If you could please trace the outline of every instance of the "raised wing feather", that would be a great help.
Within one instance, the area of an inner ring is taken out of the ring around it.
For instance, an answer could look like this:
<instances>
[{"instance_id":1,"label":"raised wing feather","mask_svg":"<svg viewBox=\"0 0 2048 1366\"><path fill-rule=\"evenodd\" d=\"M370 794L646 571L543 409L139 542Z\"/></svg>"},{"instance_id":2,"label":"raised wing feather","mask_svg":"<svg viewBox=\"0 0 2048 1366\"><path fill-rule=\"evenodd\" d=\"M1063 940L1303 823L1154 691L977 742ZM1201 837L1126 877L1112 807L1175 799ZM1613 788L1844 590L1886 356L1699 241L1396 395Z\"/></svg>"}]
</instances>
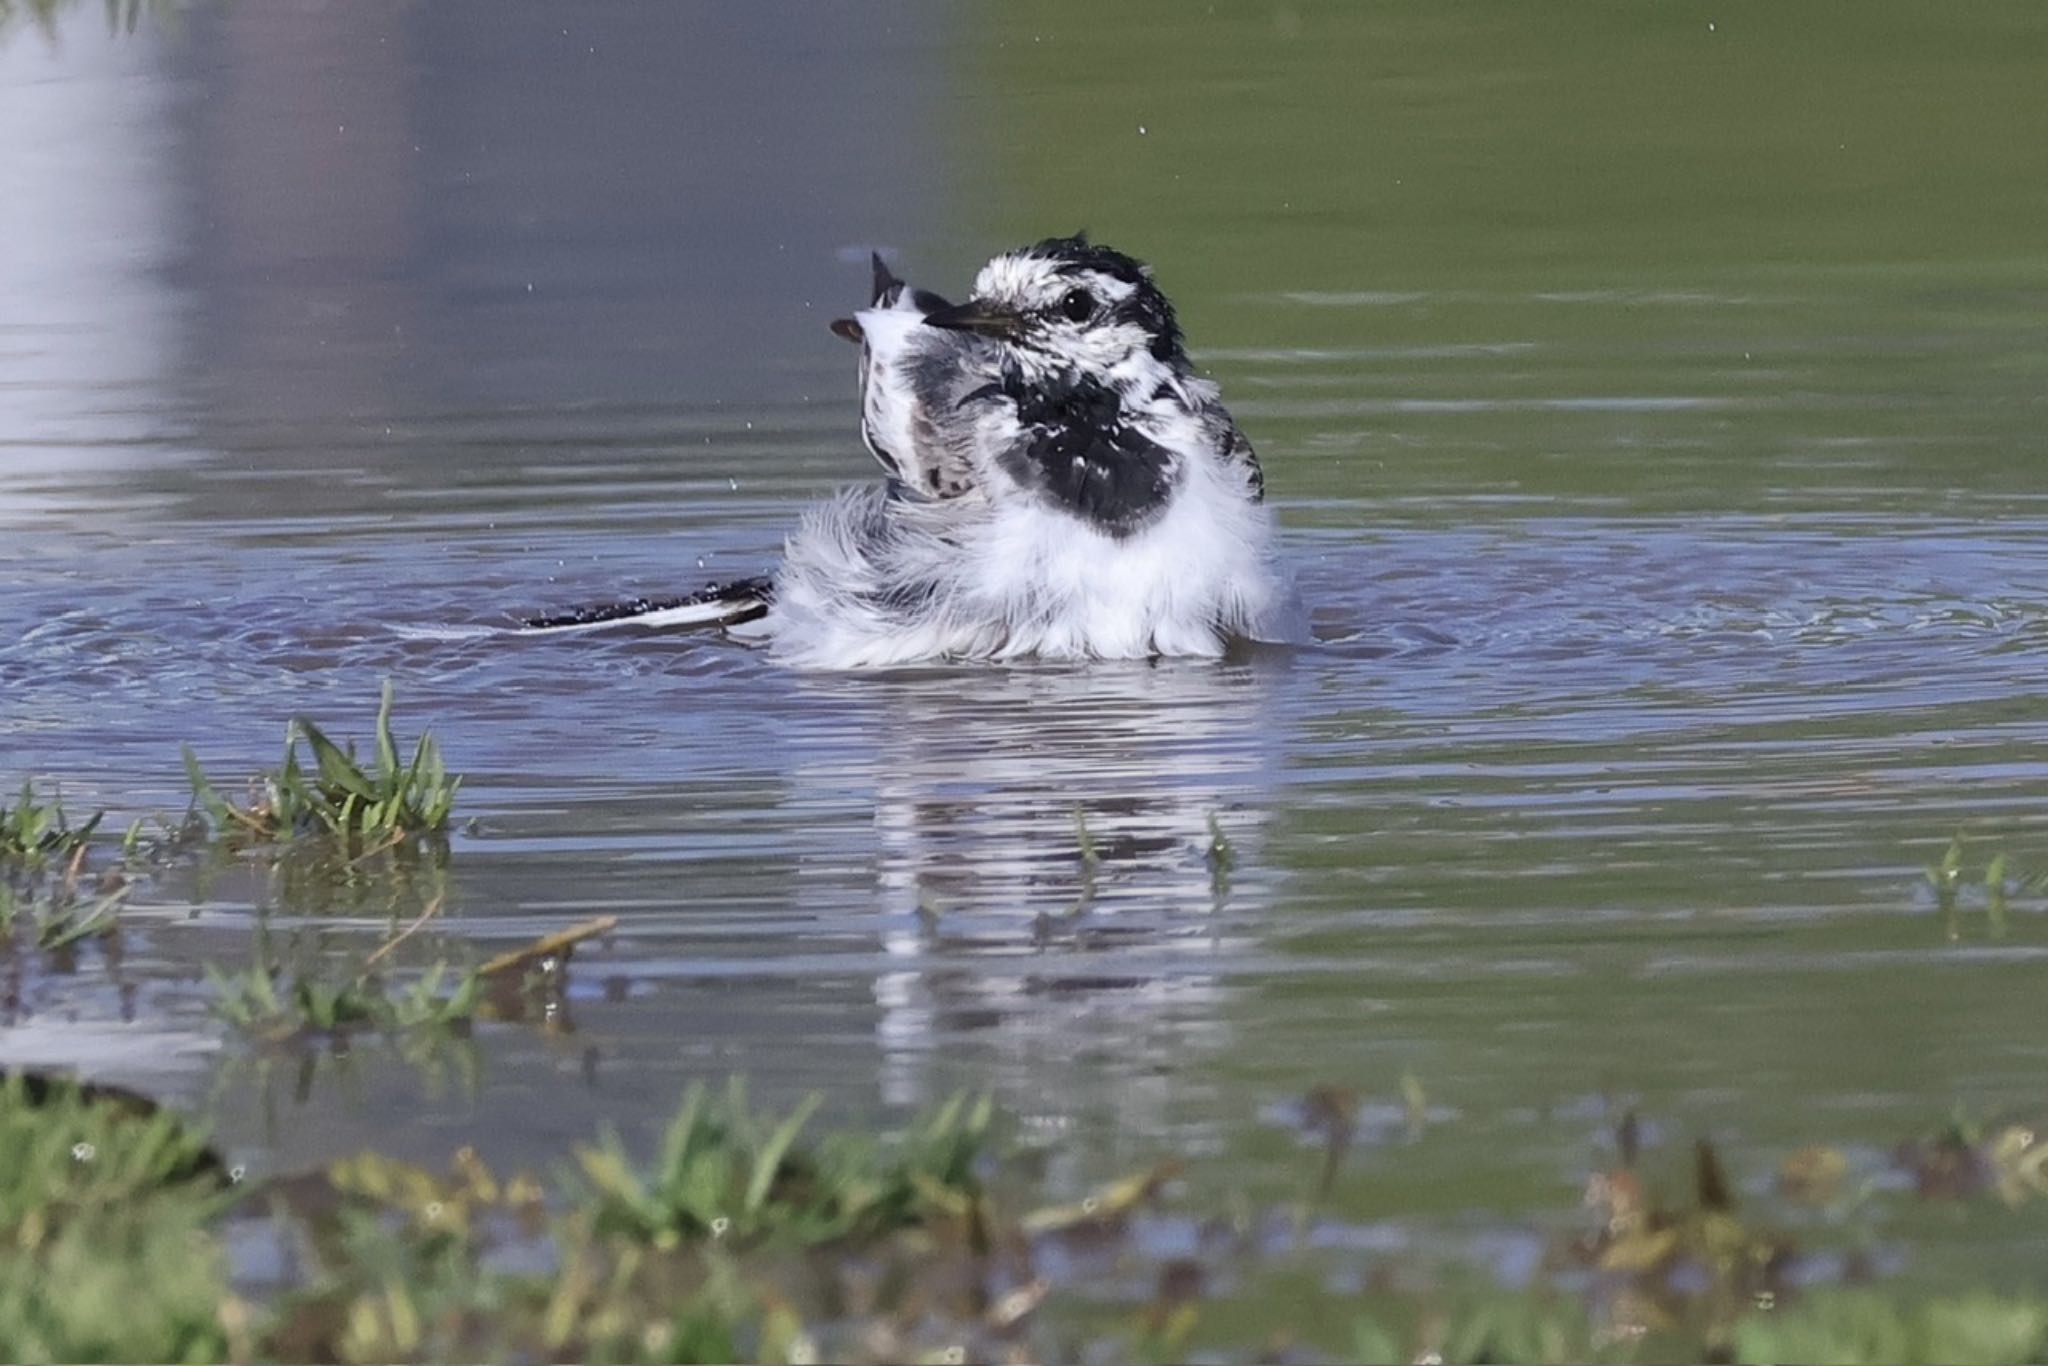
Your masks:
<instances>
[{"instance_id":1,"label":"raised wing feather","mask_svg":"<svg viewBox=\"0 0 2048 1366\"><path fill-rule=\"evenodd\" d=\"M1262 467L1252 445L1226 413L1222 415L1228 426L1226 458L1247 468L1254 501L1264 501L1265 483Z\"/></svg>"},{"instance_id":2,"label":"raised wing feather","mask_svg":"<svg viewBox=\"0 0 2048 1366\"><path fill-rule=\"evenodd\" d=\"M1265 486L1262 468L1252 445L1220 402L1211 399L1202 405L1200 412L1202 422L1214 447L1222 451L1226 460L1244 468L1254 501L1263 501Z\"/></svg>"},{"instance_id":3,"label":"raised wing feather","mask_svg":"<svg viewBox=\"0 0 2048 1366\"><path fill-rule=\"evenodd\" d=\"M921 496L940 499L959 497L976 487L964 427L949 420L974 384L967 361L973 349L987 344L975 337L923 325L926 315L951 306L944 298L897 280L877 255L875 259L872 306L834 325L835 333L862 342L860 378L863 443L902 488Z\"/></svg>"}]
</instances>

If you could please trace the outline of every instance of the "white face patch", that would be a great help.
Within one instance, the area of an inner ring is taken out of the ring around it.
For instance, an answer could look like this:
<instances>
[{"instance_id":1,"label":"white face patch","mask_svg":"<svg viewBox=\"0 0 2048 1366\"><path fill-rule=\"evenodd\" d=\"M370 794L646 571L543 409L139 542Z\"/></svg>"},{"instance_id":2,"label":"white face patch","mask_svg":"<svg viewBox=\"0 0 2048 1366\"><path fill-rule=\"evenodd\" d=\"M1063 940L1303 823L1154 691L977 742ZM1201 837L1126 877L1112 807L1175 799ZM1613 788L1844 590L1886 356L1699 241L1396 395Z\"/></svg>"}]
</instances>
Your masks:
<instances>
[{"instance_id":1,"label":"white face patch","mask_svg":"<svg viewBox=\"0 0 2048 1366\"><path fill-rule=\"evenodd\" d=\"M1059 260L1026 252L999 255L982 268L974 282L974 296L1015 313L1025 320L1025 338L1009 347L1027 374L1073 367L1105 379L1122 378L1139 356L1149 360L1153 337L1139 324L1114 318L1115 309L1136 291L1137 285L1102 271L1063 269ZM1079 293L1093 306L1086 316L1078 319L1068 316L1068 300Z\"/></svg>"},{"instance_id":2,"label":"white face patch","mask_svg":"<svg viewBox=\"0 0 2048 1366\"><path fill-rule=\"evenodd\" d=\"M1136 286L1101 272L1063 270L1057 260L1028 253L1011 253L996 257L981 269L974 282L975 296L1027 311L1054 308L1073 288L1086 288L1100 300L1113 304L1128 298Z\"/></svg>"}]
</instances>

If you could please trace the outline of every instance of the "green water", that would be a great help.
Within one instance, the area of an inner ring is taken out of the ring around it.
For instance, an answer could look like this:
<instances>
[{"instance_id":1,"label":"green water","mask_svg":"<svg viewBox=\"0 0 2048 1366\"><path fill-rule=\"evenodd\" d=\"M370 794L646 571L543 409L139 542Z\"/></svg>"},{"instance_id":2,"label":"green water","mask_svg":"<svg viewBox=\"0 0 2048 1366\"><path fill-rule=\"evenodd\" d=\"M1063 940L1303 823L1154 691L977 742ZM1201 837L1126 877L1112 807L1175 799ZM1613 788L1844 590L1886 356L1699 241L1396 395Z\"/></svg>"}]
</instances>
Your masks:
<instances>
[{"instance_id":1,"label":"green water","mask_svg":"<svg viewBox=\"0 0 2048 1366\"><path fill-rule=\"evenodd\" d=\"M1283 506L1356 616L1335 629L1392 650L1318 689L1267 856L1285 871L1268 946L1287 963L1232 1003L1233 1035L1196 1107L1288 1074L1390 1087L1405 1069L1462 1110L1459 1138L1385 1160L1355 1209L1554 1207L1584 1154L1582 1108L1633 1101L1681 1134L1712 1134L1764 1156L1816 1137L1881 1149L1953 1101L1986 1108L2035 1103L2042 1074L2039 922L1991 942L1980 923L1944 936L1918 873L1957 829L1994 851L2039 849L2048 717L2039 674L2048 456L2048 96L2048 25L2029 7L1670 5L1306 5L1207 12L1162 4L1013 10L975 85L986 118L1010 128L988 178L998 236L1084 222L1106 241L1149 241L1194 338L1271 464Z\"/></svg>"},{"instance_id":2,"label":"green water","mask_svg":"<svg viewBox=\"0 0 2048 1366\"><path fill-rule=\"evenodd\" d=\"M425 1157L466 1139L509 1161L548 1161L601 1117L644 1137L689 1078L745 1071L771 1099L822 1089L836 1114L893 1116L962 1085L983 1086L1061 1151L1056 1187L1183 1153L1197 1194L1295 1199L1318 1161L1287 1107L1326 1083L1396 1108L1407 1075L1438 1113L1421 1138L1368 1123L1327 1209L1394 1247L1514 1270L1523 1241L1577 1222L1579 1191L1626 1109L1643 1115L1654 1165L1712 1136L1748 1195L1800 1144L1841 1146L1877 1202L1817 1243L1868 1243L1911 1285L2038 1284L2039 1212L1916 1206L1887 1154L1951 1113L2031 1112L2045 1076L2043 899L2018 892L2000 933L1973 889L1945 919L1921 871L1963 831L1968 873L2048 869L2048 17L2033 5L1374 4L1252 7L1058 4L972 12L909 8L822 36L771 5L746 30L601 5L557 48L553 22L384 4L317 36L242 10L106 48L88 29L51 50L15 34L0 55L66 137L124 128L106 203L131 206L108 263L54 246L20 288L0 447L0 780L30 772L122 817L180 806L179 740L228 773L267 763L291 713L363 734L380 677L466 774L441 952L487 951L598 912L622 917L617 938L578 959L562 1019L481 1030L467 1085L382 1056L256 1063L207 1016L198 960L240 961L259 917L367 945L386 928L376 909L317 915L249 879L172 880L134 904L117 987L94 969L32 973L0 1030L0 1057L80 1062L222 1110L232 1143L279 1168L374 1141ZM1246 664L789 677L735 646L633 635L565 641L433 633L765 566L806 500L872 473L852 436L852 368L820 324L857 300L870 243L915 281L956 295L993 249L1080 226L1154 262L1203 363L1260 451L1320 643ZM266 207L321 192L302 162L350 187L312 230ZM0 184L55 193L21 142L0 155ZM370 130L333 166L308 151L330 123ZM1077 806L1104 856L1082 914ZM1203 857L1214 815L1236 858L1220 883Z\"/></svg>"}]
</instances>

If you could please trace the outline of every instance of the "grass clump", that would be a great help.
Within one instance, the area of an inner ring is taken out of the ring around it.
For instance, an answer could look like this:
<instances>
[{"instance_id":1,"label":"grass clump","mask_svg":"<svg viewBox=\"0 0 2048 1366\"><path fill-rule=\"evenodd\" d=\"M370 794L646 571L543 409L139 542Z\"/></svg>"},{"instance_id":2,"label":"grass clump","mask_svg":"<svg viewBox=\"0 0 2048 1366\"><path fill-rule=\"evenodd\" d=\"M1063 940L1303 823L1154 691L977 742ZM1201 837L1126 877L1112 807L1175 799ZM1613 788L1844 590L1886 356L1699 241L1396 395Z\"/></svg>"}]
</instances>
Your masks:
<instances>
[{"instance_id":1,"label":"grass clump","mask_svg":"<svg viewBox=\"0 0 2048 1366\"><path fill-rule=\"evenodd\" d=\"M369 967L338 970L322 965L305 966L289 971L276 967L260 949L258 961L246 970L228 973L209 963L206 971L214 993L213 1012L228 1024L273 1043L315 1035L336 1037L367 1029L393 1033L425 1029L466 1029L478 1013L483 999L483 978L476 971L455 971L438 962L406 984L396 984Z\"/></svg>"},{"instance_id":2,"label":"grass clump","mask_svg":"<svg viewBox=\"0 0 2048 1366\"><path fill-rule=\"evenodd\" d=\"M819 1100L815 1096L779 1122L753 1114L737 1078L718 1099L700 1085L692 1085L648 1169L637 1170L613 1132L577 1152L578 1166L591 1194L597 1228L665 1246L711 1237L745 1244L774 1236L805 1244L881 1234L921 1223L930 1216L978 1214L982 1193L977 1168L986 1150L992 1116L991 1102L957 1097L915 1122L899 1142L886 1148L868 1136L836 1133L812 1148L797 1143Z\"/></svg>"},{"instance_id":3,"label":"grass clump","mask_svg":"<svg viewBox=\"0 0 2048 1366\"><path fill-rule=\"evenodd\" d=\"M437 896L418 917L364 955L348 957L301 951L289 968L275 960L267 930L259 931L251 967L231 973L208 964L214 1013L229 1024L276 1044L316 1035L337 1039L365 1029L397 1034L427 1031L462 1033L479 1017L518 1018L530 997L560 991L564 968L579 945L616 927L617 917L597 917L543 936L522 948L502 953L474 968L453 968L441 960L404 979L386 975L383 964L439 913L442 903Z\"/></svg>"},{"instance_id":4,"label":"grass clump","mask_svg":"<svg viewBox=\"0 0 2048 1366\"><path fill-rule=\"evenodd\" d=\"M310 718L298 717L287 726L285 751L280 765L257 778L247 805L239 805L222 795L205 773L189 745L184 748L185 766L196 805L220 841L239 846L275 845L306 837L325 837L350 854L414 839L438 839L444 836L461 777L448 774L435 739L423 733L405 761L391 728L392 691L388 682L383 687L370 762L359 761L353 743L338 746ZM307 746L307 761L300 760L300 740Z\"/></svg>"},{"instance_id":5,"label":"grass clump","mask_svg":"<svg viewBox=\"0 0 2048 1366\"><path fill-rule=\"evenodd\" d=\"M99 824L105 813L97 813L76 828L69 823L57 796L45 803L35 799L32 782L24 780L18 797L12 804L0 806L0 862L35 867L52 860L60 862L76 856Z\"/></svg>"},{"instance_id":6,"label":"grass clump","mask_svg":"<svg viewBox=\"0 0 2048 1366\"><path fill-rule=\"evenodd\" d=\"M0 1359L19 1362L55 1361L210 1362L230 1359L230 1342L222 1327L222 1307L231 1304L226 1287L225 1258L208 1225L204 1208L190 1200L160 1196L131 1208L110 1207L54 1227L40 1226L0 1241Z\"/></svg>"},{"instance_id":7,"label":"grass clump","mask_svg":"<svg viewBox=\"0 0 2048 1366\"><path fill-rule=\"evenodd\" d=\"M110 935L116 927L116 913L127 894L126 888L88 899L81 899L70 882L20 893L0 882L0 942L19 947L26 944L49 953L71 948L85 939Z\"/></svg>"},{"instance_id":8,"label":"grass clump","mask_svg":"<svg viewBox=\"0 0 2048 1366\"><path fill-rule=\"evenodd\" d=\"M36 1074L13 1072L0 1077L0 1152L8 1155L0 1167L0 1238L19 1232L26 1220L52 1222L73 1211L120 1205L165 1187L218 1175L219 1165L203 1136L179 1118L130 1093L82 1086Z\"/></svg>"},{"instance_id":9,"label":"grass clump","mask_svg":"<svg viewBox=\"0 0 2048 1366\"><path fill-rule=\"evenodd\" d=\"M1735 1322L1731 1344L1711 1358L1761 1366L1822 1362L1851 1366L1933 1366L1938 1363L2038 1363L2048 1351L2048 1302L1975 1292L1909 1303L1871 1290L1825 1288L1807 1292L1786 1303L1753 1303ZM1492 1362L1539 1363L1616 1362L1695 1359L1697 1343L1602 1333L1579 1305L1550 1291L1470 1290L1450 1305L1395 1301L1357 1323L1346 1360L1389 1366L1424 1360L1455 1366Z\"/></svg>"},{"instance_id":10,"label":"grass clump","mask_svg":"<svg viewBox=\"0 0 2048 1366\"><path fill-rule=\"evenodd\" d=\"M260 1341L266 1353L282 1360L398 1361L571 1360L720 1363L817 1359L804 1349L800 1322L794 1313L724 1256L648 1257L581 1235L573 1224L558 1225L551 1241L559 1270L546 1275L490 1267L466 1237L420 1235L416 1225L394 1225L366 1208L352 1208L320 1254L318 1275L277 1304Z\"/></svg>"},{"instance_id":11,"label":"grass clump","mask_svg":"<svg viewBox=\"0 0 2048 1366\"><path fill-rule=\"evenodd\" d=\"M1828 1362L1854 1366L1888 1366L1892 1363L2017 1363L2042 1361L2048 1353L2048 1303L1980 1293L1904 1305L1872 1291L1821 1290L1776 1313L1751 1315L1736 1325L1735 1360L1764 1366L1802 1362Z\"/></svg>"},{"instance_id":12,"label":"grass clump","mask_svg":"<svg viewBox=\"0 0 2048 1366\"><path fill-rule=\"evenodd\" d=\"M816 1097L783 1117L756 1113L737 1079L721 1091L689 1089L650 1166L639 1170L611 1135L579 1153L580 1168L551 1197L529 1177L498 1178L467 1148L444 1175L366 1153L275 1184L272 1216L312 1224L305 1275L264 1308L254 1341L259 1356L352 1361L514 1359L698 1362L917 1358L891 1316L899 1308L916 1325L933 1309L915 1273L887 1276L889 1301L851 1315L864 1334L823 1352L804 1326L809 1315L844 1318L850 1285L880 1266L949 1264L964 1244L957 1233L937 1252L931 1229L959 1229L985 1216L976 1169L985 1158L991 1106L956 1098L889 1143L866 1134L834 1133L812 1145L802 1142ZM501 1259L506 1242L528 1250Z\"/></svg>"},{"instance_id":13,"label":"grass clump","mask_svg":"<svg viewBox=\"0 0 2048 1366\"><path fill-rule=\"evenodd\" d=\"M1368 1366L1397 1366L1420 1361L1440 1362L1445 1366L1465 1366L1493 1362L1566 1364L1622 1359L1626 1354L1618 1342L1600 1337L1580 1304L1554 1293L1498 1290L1466 1291L1448 1306L1383 1297L1391 1302L1355 1322L1347 1359Z\"/></svg>"},{"instance_id":14,"label":"grass clump","mask_svg":"<svg viewBox=\"0 0 2048 1366\"><path fill-rule=\"evenodd\" d=\"M25 781L15 802L0 808L0 948L33 947L50 953L113 930L115 913L127 888L117 883L105 895L82 896L80 888L89 841L105 813L98 813L77 827L67 820L59 800L37 801L31 783Z\"/></svg>"},{"instance_id":15,"label":"grass clump","mask_svg":"<svg viewBox=\"0 0 2048 1366\"><path fill-rule=\"evenodd\" d=\"M225 1175L201 1133L137 1095L14 1072L0 1082L0 1265L0 1360L211 1360L225 1357L228 1346L218 1315L226 1295L223 1256L207 1225L226 1206L220 1191Z\"/></svg>"},{"instance_id":16,"label":"grass clump","mask_svg":"<svg viewBox=\"0 0 2048 1366\"><path fill-rule=\"evenodd\" d=\"M2048 889L2048 874L2017 872L2007 852L1997 852L1977 871L1969 867L1963 834L1955 834L1938 861L1925 865L1924 875L1943 921L1946 937L1952 941L1963 938L1965 910L1980 909L1990 938L1999 939L2006 935L2012 899L2036 897Z\"/></svg>"},{"instance_id":17,"label":"grass clump","mask_svg":"<svg viewBox=\"0 0 2048 1366\"><path fill-rule=\"evenodd\" d=\"M46 802L37 799L32 783L25 780L15 801L0 805L0 955L36 950L60 955L86 939L111 937L116 928L116 912L131 890L121 874L89 875L85 867L92 837L105 815L100 811L81 824L72 825L56 796Z\"/></svg>"},{"instance_id":18,"label":"grass clump","mask_svg":"<svg viewBox=\"0 0 2048 1366\"><path fill-rule=\"evenodd\" d=\"M1232 843L1222 829L1217 815L1210 813L1207 823L1208 840L1204 853L1211 877L1212 891L1219 898L1228 891L1231 875L1236 865L1236 855Z\"/></svg>"},{"instance_id":19,"label":"grass clump","mask_svg":"<svg viewBox=\"0 0 2048 1366\"><path fill-rule=\"evenodd\" d=\"M1534 1277L1505 1285L1478 1267L1374 1251L1371 1276L1333 1288L1326 1264L1271 1241L1274 1219L1244 1206L1201 1222L1198 1239L1149 1231L1135 1213L1163 1195L1164 1168L1103 1187L1076 1205L1018 1212L982 1190L992 1116L988 1102L957 1098L895 1135L807 1132L817 1099L781 1116L756 1112L741 1085L690 1088L651 1160L636 1166L612 1136L578 1154L580 1166L551 1190L529 1176L500 1177L465 1147L442 1173L369 1152L253 1186L224 1181L200 1138L138 1097L11 1077L0 1092L0 1152L23 1154L18 1171L0 1170L0 1360L529 1361L1302 1360L1488 1362L1663 1361L2040 1362L2048 1352L2048 1300L1982 1292L1935 1298L1819 1285L1805 1275L1779 1275L1781 1244L1740 1224L1730 1183L1709 1146L1695 1146L1690 1198L1661 1204L1635 1175L1634 1124L1619 1139L1623 1164L1588 1187L1598 1228L1549 1252ZM238 1295L227 1275L228 1248L269 1237L282 1250L273 1278Z\"/></svg>"}]
</instances>

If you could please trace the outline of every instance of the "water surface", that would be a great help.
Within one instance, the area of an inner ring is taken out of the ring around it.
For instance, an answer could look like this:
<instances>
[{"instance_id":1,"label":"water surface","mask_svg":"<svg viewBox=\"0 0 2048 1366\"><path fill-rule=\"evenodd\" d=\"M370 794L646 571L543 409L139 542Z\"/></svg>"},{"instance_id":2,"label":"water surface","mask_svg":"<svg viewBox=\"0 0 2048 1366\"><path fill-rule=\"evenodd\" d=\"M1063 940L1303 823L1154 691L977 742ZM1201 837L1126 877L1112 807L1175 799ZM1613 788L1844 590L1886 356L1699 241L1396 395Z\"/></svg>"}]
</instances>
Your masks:
<instances>
[{"instance_id":1,"label":"water surface","mask_svg":"<svg viewBox=\"0 0 2048 1366\"><path fill-rule=\"evenodd\" d=\"M465 781L449 879L448 952L487 952L601 912L621 929L577 960L560 1018L482 1028L466 1065L423 1071L369 1048L312 1067L254 1059L209 1019L198 963L243 961L257 920L369 942L387 928L379 909L305 903L253 877L174 878L131 908L118 967L35 974L0 1032L0 1058L67 1062L222 1111L228 1143L280 1169L373 1141L437 1161L459 1139L511 1162L550 1162L602 1117L644 1135L688 1079L744 1071L771 1101L821 1089L842 1116L895 1115L969 1084L1064 1144L1069 1185L1171 1151L1219 1157L1202 1181L1289 1194L1309 1169L1279 1110L1323 1082L1387 1096L1410 1074L1447 1117L1418 1145L1367 1146L1340 1198L1354 1216L1440 1230L1567 1213L1608 1123L1634 1104L1673 1145L1709 1133L1751 1174L1808 1141L1874 1154L1950 1113L2037 1100L2048 1044L2037 1023L2048 924L2023 900L2004 935L1936 915L1919 869L1964 830L1973 860L2048 861L2048 315L2047 23L2033 7L1797 9L1399 4L1190 17L1181 8L848 11L377 3L319 9L205 8L110 39L92 14L0 36L0 298L0 780L32 776L115 819L183 810L182 740L222 775L268 765L294 713L360 736L389 677L406 734L430 726ZM762 570L806 501L873 473L854 436L852 359L823 324L859 301L871 246L920 282L955 292L990 250L1079 225L1151 259L1265 466L1319 644L1233 662L793 676L734 643L633 632L538 640L461 627ZM1998 1239L1924 1229L1923 1278L1983 1279ZM1225 879L1206 858L1213 819L1235 854ZM1077 809L1102 860L1091 885L1078 857Z\"/></svg>"}]
</instances>

